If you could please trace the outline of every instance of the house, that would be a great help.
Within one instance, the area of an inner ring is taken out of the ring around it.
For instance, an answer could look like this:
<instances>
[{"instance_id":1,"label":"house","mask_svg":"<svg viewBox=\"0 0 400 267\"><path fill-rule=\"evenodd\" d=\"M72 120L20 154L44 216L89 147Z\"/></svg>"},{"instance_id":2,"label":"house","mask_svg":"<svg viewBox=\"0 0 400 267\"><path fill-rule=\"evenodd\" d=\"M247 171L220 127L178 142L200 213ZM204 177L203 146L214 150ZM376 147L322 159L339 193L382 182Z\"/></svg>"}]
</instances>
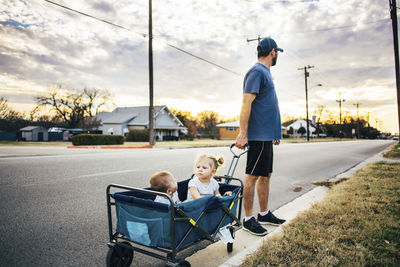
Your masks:
<instances>
[{"instance_id":1,"label":"house","mask_svg":"<svg viewBox=\"0 0 400 267\"><path fill-rule=\"evenodd\" d=\"M22 140L27 141L48 141L48 131L46 128L39 126L28 126L20 129L22 136Z\"/></svg>"},{"instance_id":2,"label":"house","mask_svg":"<svg viewBox=\"0 0 400 267\"><path fill-rule=\"evenodd\" d=\"M286 126L287 132L289 134L290 134L295 137L299 137L302 136L302 134L298 132L301 127L302 127L305 129L305 133L303 135L306 136L307 134L307 123L306 119L299 119L295 121ZM313 132L317 131L313 121L309 120L309 126L310 136L315 136L317 135ZM291 132L291 127L293 130L293 132Z\"/></svg>"},{"instance_id":3,"label":"house","mask_svg":"<svg viewBox=\"0 0 400 267\"><path fill-rule=\"evenodd\" d=\"M230 122L218 124L216 126L219 130L219 135L220 139L235 139L239 133L240 129L239 121L233 121L235 122Z\"/></svg>"},{"instance_id":4,"label":"house","mask_svg":"<svg viewBox=\"0 0 400 267\"><path fill-rule=\"evenodd\" d=\"M63 129L62 132L62 140L67 141L71 141L71 138L76 135L81 134L85 134L89 133L89 131L78 128L74 128L76 129Z\"/></svg>"},{"instance_id":5,"label":"house","mask_svg":"<svg viewBox=\"0 0 400 267\"><path fill-rule=\"evenodd\" d=\"M219 135L220 139L236 139L236 138L239 133L240 129L240 125L239 121L232 121L234 122L230 122L218 124L215 126L219 128ZM282 126L282 134L286 134L286 128Z\"/></svg>"},{"instance_id":6,"label":"house","mask_svg":"<svg viewBox=\"0 0 400 267\"><path fill-rule=\"evenodd\" d=\"M140 106L138 107L119 107L110 112L102 112L96 115L96 119L100 121L101 123L98 129L102 131L103 134L110 134L125 135L132 129L148 129L149 125L149 106ZM181 132L185 134L187 133L187 129L179 119L164 105L163 106L154 106L154 127L156 140L167 140L178 139Z\"/></svg>"}]
</instances>

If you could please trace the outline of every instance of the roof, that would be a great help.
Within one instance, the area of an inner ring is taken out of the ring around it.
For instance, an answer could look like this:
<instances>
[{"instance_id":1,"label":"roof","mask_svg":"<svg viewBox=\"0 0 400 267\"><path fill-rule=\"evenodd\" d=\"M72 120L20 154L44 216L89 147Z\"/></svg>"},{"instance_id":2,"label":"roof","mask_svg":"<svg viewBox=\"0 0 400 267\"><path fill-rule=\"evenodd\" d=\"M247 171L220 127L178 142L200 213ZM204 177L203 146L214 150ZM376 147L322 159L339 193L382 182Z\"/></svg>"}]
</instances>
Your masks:
<instances>
[{"instance_id":1,"label":"roof","mask_svg":"<svg viewBox=\"0 0 400 267\"><path fill-rule=\"evenodd\" d=\"M26 126L28 127L21 128L20 131L31 131L38 128L46 129L47 130L46 128L39 126Z\"/></svg>"},{"instance_id":2,"label":"roof","mask_svg":"<svg viewBox=\"0 0 400 267\"><path fill-rule=\"evenodd\" d=\"M96 114L96 118L101 120L102 124L120 124L125 123L131 126L136 126L138 125L145 126L149 124L149 106L139 106L137 107L119 107L115 108L112 112L102 112L97 115ZM161 111L166 110L177 122L179 126L178 128L184 127L181 121L164 105L162 106L154 106L154 116L155 118L159 115Z\"/></svg>"},{"instance_id":3,"label":"roof","mask_svg":"<svg viewBox=\"0 0 400 267\"><path fill-rule=\"evenodd\" d=\"M220 127L240 127L239 121L232 121L234 122L230 122L218 124L215 126Z\"/></svg>"},{"instance_id":4,"label":"roof","mask_svg":"<svg viewBox=\"0 0 400 267\"><path fill-rule=\"evenodd\" d=\"M297 129L301 127L300 126L306 127L307 123L307 120L305 119L299 119L286 126L287 129L290 129L291 126L293 129ZM309 127L315 128L315 126L312 120L309 120ZM304 122L304 126L303 124Z\"/></svg>"}]
</instances>

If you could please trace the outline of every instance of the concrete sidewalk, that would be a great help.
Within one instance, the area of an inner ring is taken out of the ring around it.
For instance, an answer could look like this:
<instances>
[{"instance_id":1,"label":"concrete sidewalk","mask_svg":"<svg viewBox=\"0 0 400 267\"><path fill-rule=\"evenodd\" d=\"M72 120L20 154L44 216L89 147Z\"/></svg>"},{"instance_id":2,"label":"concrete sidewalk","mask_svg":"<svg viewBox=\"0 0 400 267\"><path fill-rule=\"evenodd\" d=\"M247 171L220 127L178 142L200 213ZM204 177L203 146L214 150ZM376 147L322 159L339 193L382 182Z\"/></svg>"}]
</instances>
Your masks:
<instances>
[{"instance_id":1,"label":"concrete sidewalk","mask_svg":"<svg viewBox=\"0 0 400 267\"><path fill-rule=\"evenodd\" d=\"M277 234L281 231L281 227L266 226L269 234L263 237L256 236L240 229L235 234L235 241L233 244L233 251L228 254L226 245L220 241L212 244L204 249L197 252L186 259L190 263L192 267L210 266L211 267L215 266L228 267L238 266L243 263L244 259L249 255L256 251L267 239ZM286 219L286 224L295 218L299 213L308 209L315 203L321 201L328 192L329 191L328 187L321 186L315 188L298 198L274 211L274 214L278 217ZM379 161L391 161L400 162L400 160L383 158L382 154L393 146L390 147L360 163L343 173L337 175L328 181L334 183L343 180L352 176L359 170L365 167L367 164Z\"/></svg>"},{"instance_id":2,"label":"concrete sidewalk","mask_svg":"<svg viewBox=\"0 0 400 267\"><path fill-rule=\"evenodd\" d=\"M227 246L220 241L210 245L204 249L199 251L186 259L191 265L193 267L207 266L211 267L216 266L238 266L242 263L246 256L254 252L262 245L264 241L280 232L281 228L282 227L266 226L269 234L263 237L253 235L241 229L235 233L235 241L233 244L233 250L231 253L227 253ZM274 211L274 214L279 217L287 220L287 223L297 216L297 214L309 208L314 203L321 200L325 196L329 189L325 187L317 187L291 202Z\"/></svg>"}]
</instances>

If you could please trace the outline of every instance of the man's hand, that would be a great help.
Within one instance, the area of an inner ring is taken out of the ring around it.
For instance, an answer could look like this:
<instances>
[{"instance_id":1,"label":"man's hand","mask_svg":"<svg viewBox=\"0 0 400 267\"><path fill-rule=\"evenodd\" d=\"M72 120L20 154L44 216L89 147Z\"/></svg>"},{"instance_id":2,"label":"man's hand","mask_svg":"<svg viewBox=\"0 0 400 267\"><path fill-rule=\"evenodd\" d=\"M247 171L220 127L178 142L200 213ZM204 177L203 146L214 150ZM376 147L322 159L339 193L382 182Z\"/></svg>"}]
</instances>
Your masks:
<instances>
[{"instance_id":1,"label":"man's hand","mask_svg":"<svg viewBox=\"0 0 400 267\"><path fill-rule=\"evenodd\" d=\"M241 132L240 132L236 139L235 146L239 148L240 149L245 149L245 146L248 142L247 135L245 135Z\"/></svg>"},{"instance_id":2,"label":"man's hand","mask_svg":"<svg viewBox=\"0 0 400 267\"><path fill-rule=\"evenodd\" d=\"M279 145L280 144L280 140L273 140L272 144L273 142L273 145Z\"/></svg>"}]
</instances>

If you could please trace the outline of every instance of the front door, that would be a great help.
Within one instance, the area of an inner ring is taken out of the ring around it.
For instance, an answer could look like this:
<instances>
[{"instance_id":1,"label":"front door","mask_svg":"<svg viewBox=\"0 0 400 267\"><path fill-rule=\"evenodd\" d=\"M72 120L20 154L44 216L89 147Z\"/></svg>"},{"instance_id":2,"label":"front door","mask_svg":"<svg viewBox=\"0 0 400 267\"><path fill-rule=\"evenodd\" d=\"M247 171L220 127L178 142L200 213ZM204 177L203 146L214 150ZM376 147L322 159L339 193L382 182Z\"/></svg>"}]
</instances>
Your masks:
<instances>
[{"instance_id":1,"label":"front door","mask_svg":"<svg viewBox=\"0 0 400 267\"><path fill-rule=\"evenodd\" d=\"M43 132L38 132L38 141L43 141Z\"/></svg>"}]
</instances>

